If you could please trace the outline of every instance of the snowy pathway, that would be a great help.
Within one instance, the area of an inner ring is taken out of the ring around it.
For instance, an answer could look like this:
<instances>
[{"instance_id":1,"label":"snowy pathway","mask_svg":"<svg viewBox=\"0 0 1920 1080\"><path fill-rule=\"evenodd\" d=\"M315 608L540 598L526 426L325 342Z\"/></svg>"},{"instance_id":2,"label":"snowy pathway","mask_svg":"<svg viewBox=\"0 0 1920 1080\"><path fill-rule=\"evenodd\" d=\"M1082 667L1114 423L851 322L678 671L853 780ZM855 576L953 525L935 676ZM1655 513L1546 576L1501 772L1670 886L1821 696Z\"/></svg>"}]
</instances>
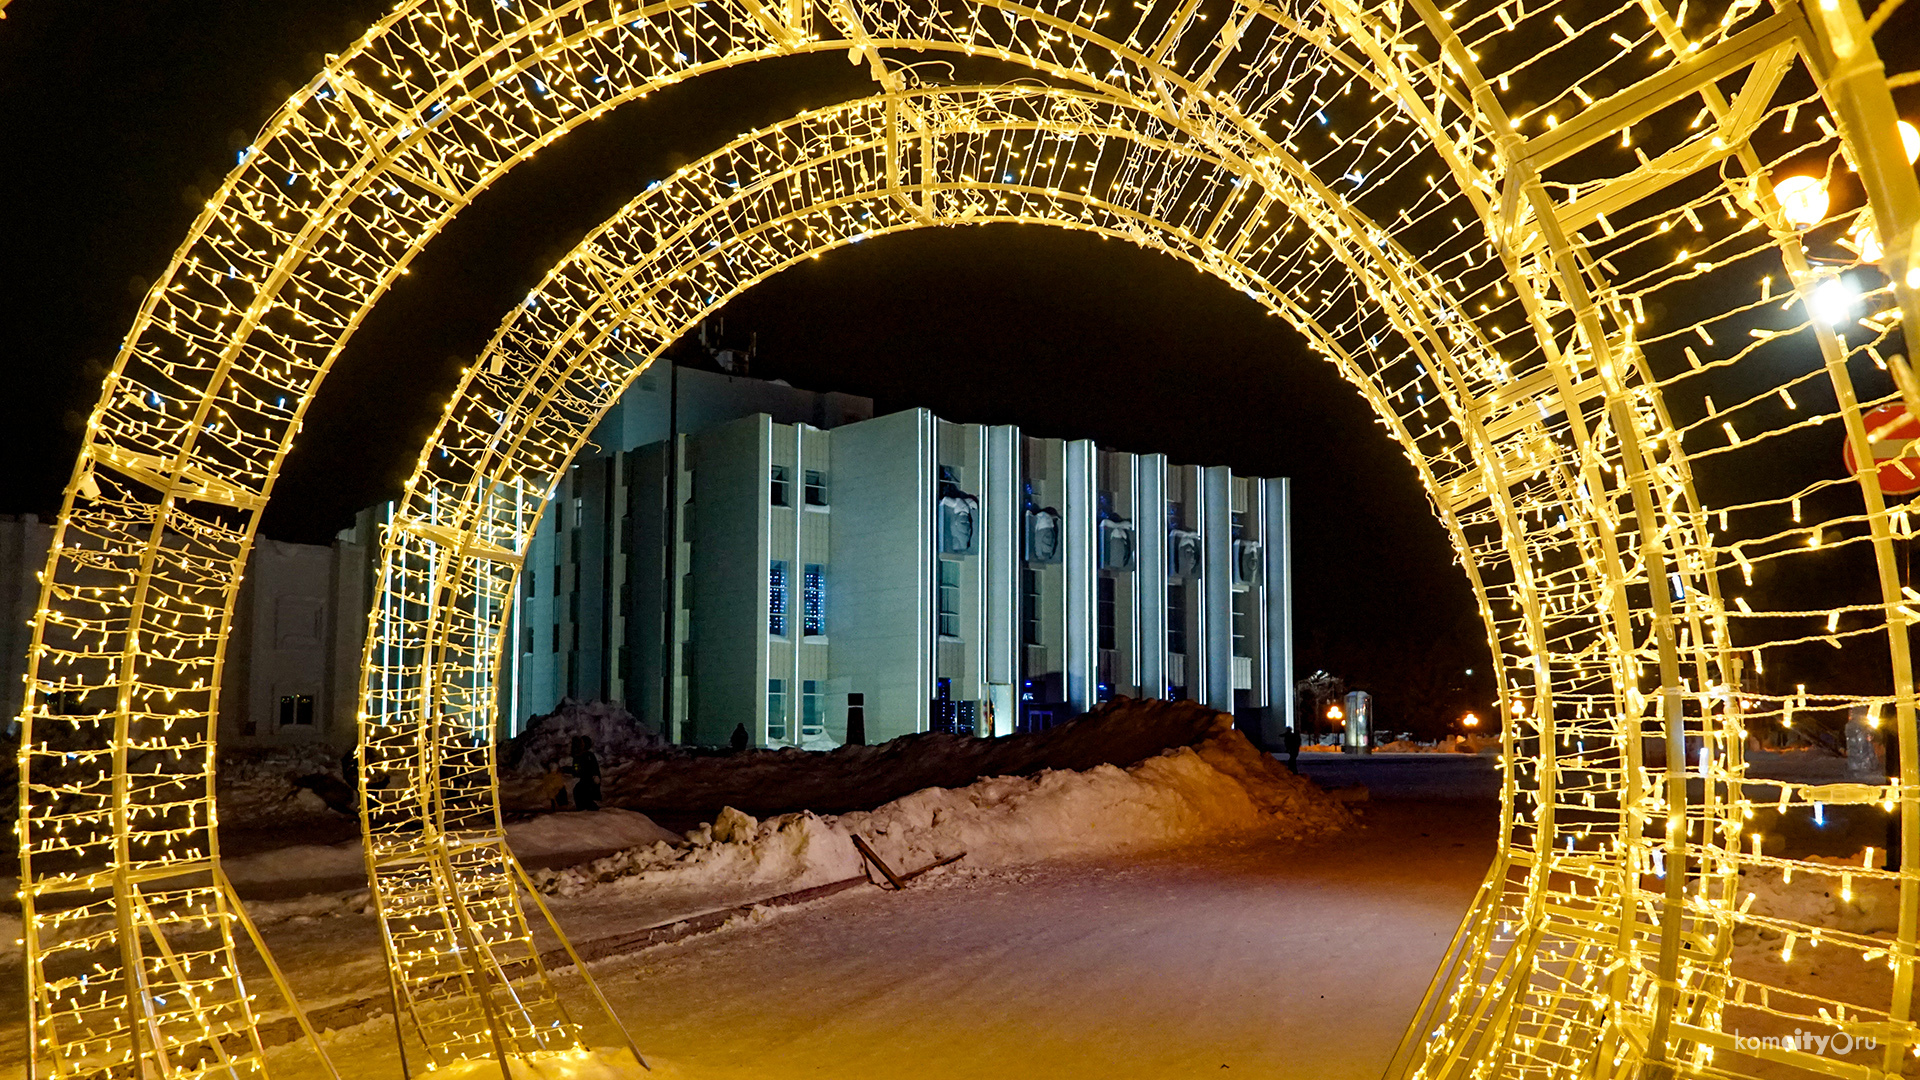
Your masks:
<instances>
[{"instance_id":1,"label":"snowy pathway","mask_svg":"<svg viewBox=\"0 0 1920 1080\"><path fill-rule=\"evenodd\" d=\"M653 1060L657 1077L709 1080L1024 1078L1147 1078L1244 1076L1371 1080L1379 1076L1493 852L1491 804L1387 803L1372 806L1367 830L1308 848L1278 844L976 874L936 873L898 896L863 888L742 926L594 966L595 973ZM331 1037L334 1052L354 1080L394 1077L391 1027L383 1018ZM582 939L618 928L569 926ZM614 1033L596 1029L593 1041L611 1045Z\"/></svg>"}]
</instances>

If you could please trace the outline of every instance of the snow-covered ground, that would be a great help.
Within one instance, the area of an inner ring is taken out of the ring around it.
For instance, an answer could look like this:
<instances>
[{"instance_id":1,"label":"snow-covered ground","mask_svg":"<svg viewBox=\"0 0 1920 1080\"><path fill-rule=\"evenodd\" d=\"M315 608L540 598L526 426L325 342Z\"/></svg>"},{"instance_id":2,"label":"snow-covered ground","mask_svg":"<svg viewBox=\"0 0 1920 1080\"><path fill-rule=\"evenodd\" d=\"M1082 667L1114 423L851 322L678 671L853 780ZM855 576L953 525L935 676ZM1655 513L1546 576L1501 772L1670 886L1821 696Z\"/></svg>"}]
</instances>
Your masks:
<instances>
[{"instance_id":1,"label":"snow-covered ground","mask_svg":"<svg viewBox=\"0 0 1920 1080\"><path fill-rule=\"evenodd\" d=\"M1199 743L1172 748L1124 769L1107 763L1083 771L1045 770L1030 776L992 776L958 789L925 789L871 810L833 816L801 812L760 820L730 808L682 838L660 828L643 815L627 810L548 815L509 826L510 841L524 861L560 853L624 849L580 867L538 873L543 892L553 894L556 915L575 942L591 941L858 875L862 866L851 837L860 834L902 872L963 852L966 865L942 871L951 881L1039 864L1153 856L1170 850L1233 843L1288 843L1336 834L1353 823L1345 806L1252 748L1223 715L1203 726ZM384 1013L384 973L379 934L363 889L337 889L341 877L357 869L358 845L350 842L269 850L228 860L230 871L250 898L249 908L306 1008L320 1014L344 1008ZM22 1008L17 996L0 1016L0 1061L20 1057ZM0 956L0 984L18 987L18 953ZM945 756L946 742L918 743L922 754ZM254 967L248 981L267 986L264 968Z\"/></svg>"},{"instance_id":2,"label":"snow-covered ground","mask_svg":"<svg viewBox=\"0 0 1920 1080\"><path fill-rule=\"evenodd\" d=\"M763 912L713 934L594 964L595 977L663 1080L1059 1078L1063 1080L1215 1076L1372 1080L1380 1074L1492 854L1493 814L1484 804L1376 804L1367 827L1311 844L1270 838L1149 853L1061 859L990 870L957 865L930 874L900 894L864 887L801 907ZM392 1027L383 1017L327 1037L343 1073L358 1080L397 1080ZM559 917L577 937L590 936L579 907ZM589 1032L597 1046L619 1041L611 1026L598 1021ZM585 989L569 973L562 985L587 1013Z\"/></svg>"}]
</instances>

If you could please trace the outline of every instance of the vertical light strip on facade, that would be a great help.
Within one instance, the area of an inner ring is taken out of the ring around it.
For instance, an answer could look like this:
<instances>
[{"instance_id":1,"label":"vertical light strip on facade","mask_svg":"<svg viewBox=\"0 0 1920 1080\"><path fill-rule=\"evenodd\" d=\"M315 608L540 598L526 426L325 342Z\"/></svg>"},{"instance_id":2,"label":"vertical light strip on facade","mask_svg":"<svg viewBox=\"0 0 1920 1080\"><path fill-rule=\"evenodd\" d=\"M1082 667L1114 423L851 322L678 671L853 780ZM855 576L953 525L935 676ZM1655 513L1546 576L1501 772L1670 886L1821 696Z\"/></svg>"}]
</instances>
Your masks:
<instances>
[{"instance_id":1,"label":"vertical light strip on facade","mask_svg":"<svg viewBox=\"0 0 1920 1080\"><path fill-rule=\"evenodd\" d=\"M1063 673L1065 678L1064 699L1074 712L1085 712L1097 702L1096 573L1097 498L1096 451L1091 440L1068 440L1061 446L1062 474L1062 521L1064 557L1061 563L1064 593L1062 637L1064 642Z\"/></svg>"}]
</instances>

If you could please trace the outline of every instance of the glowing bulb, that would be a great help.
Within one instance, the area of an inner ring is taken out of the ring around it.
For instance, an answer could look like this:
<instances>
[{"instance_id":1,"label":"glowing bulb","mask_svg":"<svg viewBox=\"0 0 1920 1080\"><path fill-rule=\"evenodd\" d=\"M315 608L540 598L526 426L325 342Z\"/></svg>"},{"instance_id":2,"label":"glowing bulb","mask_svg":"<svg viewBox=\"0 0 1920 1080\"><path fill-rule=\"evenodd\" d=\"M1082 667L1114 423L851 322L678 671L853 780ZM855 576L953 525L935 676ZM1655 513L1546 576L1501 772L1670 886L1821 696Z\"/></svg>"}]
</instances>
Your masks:
<instances>
[{"instance_id":1,"label":"glowing bulb","mask_svg":"<svg viewBox=\"0 0 1920 1080\"><path fill-rule=\"evenodd\" d=\"M1844 277L1836 277L1828 280L1816 287L1808 299L1809 315L1832 326L1838 326L1850 320L1859 294Z\"/></svg>"},{"instance_id":2,"label":"glowing bulb","mask_svg":"<svg viewBox=\"0 0 1920 1080\"><path fill-rule=\"evenodd\" d=\"M1476 727L1480 721L1474 713L1469 713L1462 717L1462 725L1469 728Z\"/></svg>"},{"instance_id":3,"label":"glowing bulb","mask_svg":"<svg viewBox=\"0 0 1920 1080\"><path fill-rule=\"evenodd\" d=\"M1912 122L1901 120L1897 125L1906 159L1909 164L1915 163L1916 159L1920 159L1920 131Z\"/></svg>"},{"instance_id":4,"label":"glowing bulb","mask_svg":"<svg viewBox=\"0 0 1920 1080\"><path fill-rule=\"evenodd\" d=\"M1850 241L1863 260L1869 262L1877 262L1882 258L1884 251L1873 222L1869 220L1862 220L1854 226L1849 235Z\"/></svg>"},{"instance_id":5,"label":"glowing bulb","mask_svg":"<svg viewBox=\"0 0 1920 1080\"><path fill-rule=\"evenodd\" d=\"M1793 176L1782 179L1774 187L1773 192L1787 221L1798 228L1806 228L1815 225L1825 217L1829 206L1829 197L1825 180L1809 176Z\"/></svg>"},{"instance_id":6,"label":"glowing bulb","mask_svg":"<svg viewBox=\"0 0 1920 1080\"><path fill-rule=\"evenodd\" d=\"M1338 704L1329 706L1327 713L1328 720L1337 721L1342 720L1344 715L1342 710Z\"/></svg>"}]
</instances>

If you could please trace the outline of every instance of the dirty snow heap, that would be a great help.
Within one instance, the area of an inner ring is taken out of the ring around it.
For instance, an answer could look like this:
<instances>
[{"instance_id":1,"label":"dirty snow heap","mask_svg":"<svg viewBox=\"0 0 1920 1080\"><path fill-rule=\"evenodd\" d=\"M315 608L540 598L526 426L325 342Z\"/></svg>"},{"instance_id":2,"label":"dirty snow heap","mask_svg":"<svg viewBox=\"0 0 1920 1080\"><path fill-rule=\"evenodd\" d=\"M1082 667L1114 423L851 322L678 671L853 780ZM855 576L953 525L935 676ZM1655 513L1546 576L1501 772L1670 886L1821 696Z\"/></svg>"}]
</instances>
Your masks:
<instances>
[{"instance_id":1,"label":"dirty snow heap","mask_svg":"<svg viewBox=\"0 0 1920 1080\"><path fill-rule=\"evenodd\" d=\"M1166 750L1127 767L1104 763L1084 770L1049 769L1025 776L992 776L958 788L928 787L870 810L828 816L802 810L761 820L730 807L689 834L687 844L653 843L562 870L537 871L534 876L542 891L573 896L598 887L614 888L759 886L798 889L858 876L863 866L850 838L860 834L896 869L913 869L964 852L966 867L991 868L1054 858L1150 851L1188 844L1326 835L1350 825L1352 817L1340 803L1255 749L1222 713L1195 743Z\"/></svg>"}]
</instances>

